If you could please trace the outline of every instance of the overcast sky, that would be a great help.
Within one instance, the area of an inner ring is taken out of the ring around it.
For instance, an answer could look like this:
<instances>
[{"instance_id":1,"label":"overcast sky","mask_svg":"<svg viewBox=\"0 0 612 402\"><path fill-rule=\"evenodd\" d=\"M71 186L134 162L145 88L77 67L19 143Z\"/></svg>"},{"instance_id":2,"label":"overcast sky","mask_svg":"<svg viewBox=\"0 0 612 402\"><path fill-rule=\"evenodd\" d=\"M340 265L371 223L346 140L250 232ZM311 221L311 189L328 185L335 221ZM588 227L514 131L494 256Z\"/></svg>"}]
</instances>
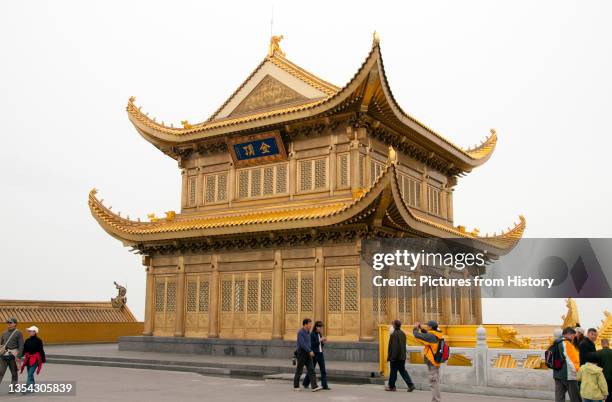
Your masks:
<instances>
[{"instance_id":1,"label":"overcast sky","mask_svg":"<svg viewBox=\"0 0 612 402\"><path fill-rule=\"evenodd\" d=\"M236 2L76 1L0 2L0 172L3 190L0 204L3 220L0 230L3 283L0 299L105 300L115 295L114 280L128 285L128 304L139 318L143 317L145 275L139 259L104 232L92 218L87 207L87 193L95 185L106 204L134 218L179 208L180 173L175 162L141 138L126 117L125 104L132 94L151 116L178 125L180 120L202 121L226 99L267 53L272 13L275 33L286 35L282 47L292 61L341 87L353 76L370 49L373 30L379 31L386 71L396 99L405 110L462 147L478 143L494 127L500 138L493 158L459 182L455 194L455 223L480 228L482 233L498 231L512 224L522 212L527 218L527 237L612 237L609 173L612 97L612 4L608 1L548 1L324 2L254 1ZM565 306L562 300L508 301L484 301L484 317L487 322L559 323ZM598 325L605 308L612 310L612 300L578 301L584 326Z\"/></svg>"}]
</instances>

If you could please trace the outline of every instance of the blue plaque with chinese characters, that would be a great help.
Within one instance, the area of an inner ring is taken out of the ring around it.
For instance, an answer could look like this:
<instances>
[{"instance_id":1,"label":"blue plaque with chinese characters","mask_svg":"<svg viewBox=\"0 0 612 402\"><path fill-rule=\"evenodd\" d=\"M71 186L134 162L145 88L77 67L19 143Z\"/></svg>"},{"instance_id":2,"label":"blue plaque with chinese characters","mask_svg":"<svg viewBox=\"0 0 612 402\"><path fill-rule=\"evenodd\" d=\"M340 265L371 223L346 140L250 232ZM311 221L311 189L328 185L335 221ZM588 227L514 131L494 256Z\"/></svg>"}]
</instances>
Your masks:
<instances>
[{"instance_id":1,"label":"blue plaque with chinese characters","mask_svg":"<svg viewBox=\"0 0 612 402\"><path fill-rule=\"evenodd\" d=\"M252 135L232 138L228 139L228 147L236 166L240 167L274 162L286 159L286 154L279 131L272 131L270 132L260 133Z\"/></svg>"}]
</instances>

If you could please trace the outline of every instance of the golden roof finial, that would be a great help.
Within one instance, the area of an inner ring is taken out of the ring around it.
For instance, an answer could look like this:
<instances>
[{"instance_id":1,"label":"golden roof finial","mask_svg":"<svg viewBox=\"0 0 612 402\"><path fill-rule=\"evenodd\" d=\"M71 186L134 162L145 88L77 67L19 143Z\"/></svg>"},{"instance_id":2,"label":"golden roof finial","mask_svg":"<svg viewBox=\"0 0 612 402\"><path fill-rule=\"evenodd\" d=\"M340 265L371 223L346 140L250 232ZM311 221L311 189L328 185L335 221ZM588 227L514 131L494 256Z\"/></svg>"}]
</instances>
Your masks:
<instances>
[{"instance_id":1,"label":"golden roof finial","mask_svg":"<svg viewBox=\"0 0 612 402\"><path fill-rule=\"evenodd\" d=\"M397 153L393 147L394 146L389 146L388 152L389 150L388 157L388 163L389 165L396 164L397 162Z\"/></svg>"},{"instance_id":2,"label":"golden roof finial","mask_svg":"<svg viewBox=\"0 0 612 402\"><path fill-rule=\"evenodd\" d=\"M380 34L376 31L374 31L373 34L373 45L379 45L380 41Z\"/></svg>"},{"instance_id":3,"label":"golden roof finial","mask_svg":"<svg viewBox=\"0 0 612 402\"><path fill-rule=\"evenodd\" d=\"M270 41L269 48L268 57L273 57L275 53L278 53L280 56L285 57L285 52L282 51L280 47L280 42L284 39L284 35L272 35Z\"/></svg>"},{"instance_id":4,"label":"golden roof finial","mask_svg":"<svg viewBox=\"0 0 612 402\"><path fill-rule=\"evenodd\" d=\"M191 129L192 127L192 125L187 121L189 120L182 120L181 123L182 124L184 129Z\"/></svg>"}]
</instances>

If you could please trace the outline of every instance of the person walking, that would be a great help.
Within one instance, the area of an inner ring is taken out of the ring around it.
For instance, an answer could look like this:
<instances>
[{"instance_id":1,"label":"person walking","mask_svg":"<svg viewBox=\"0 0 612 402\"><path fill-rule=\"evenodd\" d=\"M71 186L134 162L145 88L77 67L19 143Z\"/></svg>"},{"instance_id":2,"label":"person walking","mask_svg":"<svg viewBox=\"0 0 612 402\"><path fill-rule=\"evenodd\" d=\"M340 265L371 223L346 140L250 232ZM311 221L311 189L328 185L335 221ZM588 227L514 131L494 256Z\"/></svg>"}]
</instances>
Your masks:
<instances>
[{"instance_id":1,"label":"person walking","mask_svg":"<svg viewBox=\"0 0 612 402\"><path fill-rule=\"evenodd\" d=\"M32 326L27 329L29 336L24 342L23 355L23 363L20 371L23 372L24 368L27 368L27 380L26 385L35 384L34 374L38 375L40 373L42 366L46 361L45 351L44 353L43 341L38 337L39 328L35 326Z\"/></svg>"},{"instance_id":2,"label":"person walking","mask_svg":"<svg viewBox=\"0 0 612 402\"><path fill-rule=\"evenodd\" d=\"M434 358L438 350L439 341L442 337L442 334L438 327L438 323L430 319L424 327L418 322L414 324L413 333L414 337L423 341L426 343L424 347L424 359L428 369L428 376L432 391L432 402L441 402L440 387L440 376L439 371L440 367L440 363L436 362Z\"/></svg>"},{"instance_id":3,"label":"person walking","mask_svg":"<svg viewBox=\"0 0 612 402\"><path fill-rule=\"evenodd\" d=\"M396 391L396 383L398 371L407 385L409 393L416 389L405 367L406 355L406 335L401 329L401 322L398 320L393 320L393 331L389 337L388 353L387 360L390 364L390 372L388 384L385 388L385 391Z\"/></svg>"},{"instance_id":4,"label":"person walking","mask_svg":"<svg viewBox=\"0 0 612 402\"><path fill-rule=\"evenodd\" d=\"M598 334L596 328L589 328L586 335L579 344L578 346L580 362L581 367L587 362L587 356L592 353L596 352L595 342L597 339Z\"/></svg>"},{"instance_id":5,"label":"person walking","mask_svg":"<svg viewBox=\"0 0 612 402\"><path fill-rule=\"evenodd\" d=\"M553 369L553 376L555 383L555 402L565 402L565 395L568 394L571 402L581 402L581 398L577 381L577 374L580 369L579 358L579 354L573 343L577 331L571 327L566 327L562 332L562 338L555 340L555 344L558 349L559 355L563 363L559 369Z\"/></svg>"},{"instance_id":6,"label":"person walking","mask_svg":"<svg viewBox=\"0 0 612 402\"><path fill-rule=\"evenodd\" d=\"M588 354L586 358L585 364L581 366L580 370L577 374L577 378L580 383L580 393L584 402L601 402L608 397L608 386L602 368L596 365L597 357L595 354Z\"/></svg>"},{"instance_id":7,"label":"person walking","mask_svg":"<svg viewBox=\"0 0 612 402\"><path fill-rule=\"evenodd\" d=\"M310 377L310 382L313 392L319 391L323 387L318 386L316 376L314 369L313 359L315 355L312 349L310 337L310 334L312 326L312 320L306 317L303 321L303 325L297 334L297 348L296 352L297 358L297 362L296 371L294 377L294 391L300 391L300 378L303 372L303 368L306 367L308 376Z\"/></svg>"},{"instance_id":8,"label":"person walking","mask_svg":"<svg viewBox=\"0 0 612 402\"><path fill-rule=\"evenodd\" d=\"M327 376L323 349L326 339L322 334L323 326L323 321L316 321L313 330L310 334L311 344L311 349L314 353L313 366L316 370L316 366L318 363L321 374L321 384L323 390L330 390L327 380ZM308 388L310 384L310 378L307 374L303 381L303 387Z\"/></svg>"},{"instance_id":9,"label":"person walking","mask_svg":"<svg viewBox=\"0 0 612 402\"><path fill-rule=\"evenodd\" d=\"M7 330L3 332L0 338L0 382L1 382L8 366L11 372L11 384L16 385L18 381L18 374L19 358L23 355L24 341L22 333L16 328L17 324L17 318L9 318L7 321ZM14 393L14 389L10 388L8 393Z\"/></svg>"},{"instance_id":10,"label":"person walking","mask_svg":"<svg viewBox=\"0 0 612 402\"><path fill-rule=\"evenodd\" d=\"M607 383L608 389L608 397L606 398L606 402L612 402L612 353L612 349L610 349L610 343L608 339L601 339L601 348L596 354L599 366L603 369L603 373Z\"/></svg>"}]
</instances>

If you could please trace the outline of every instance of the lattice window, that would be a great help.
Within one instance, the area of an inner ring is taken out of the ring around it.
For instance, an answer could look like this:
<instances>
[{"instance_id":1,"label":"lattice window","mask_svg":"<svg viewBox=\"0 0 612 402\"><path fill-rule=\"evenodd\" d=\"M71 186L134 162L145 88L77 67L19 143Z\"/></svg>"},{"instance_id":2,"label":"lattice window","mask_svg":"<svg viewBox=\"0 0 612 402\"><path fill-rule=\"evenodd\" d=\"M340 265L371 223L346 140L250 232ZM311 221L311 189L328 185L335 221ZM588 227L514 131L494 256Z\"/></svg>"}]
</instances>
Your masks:
<instances>
[{"instance_id":1,"label":"lattice window","mask_svg":"<svg viewBox=\"0 0 612 402\"><path fill-rule=\"evenodd\" d=\"M261 312L272 312L272 279L262 279L261 284Z\"/></svg>"},{"instance_id":2,"label":"lattice window","mask_svg":"<svg viewBox=\"0 0 612 402\"><path fill-rule=\"evenodd\" d=\"M421 183L417 180L406 175L401 175L401 188L402 196L405 202L410 206L419 207L420 203Z\"/></svg>"},{"instance_id":3,"label":"lattice window","mask_svg":"<svg viewBox=\"0 0 612 402\"><path fill-rule=\"evenodd\" d=\"M247 312L257 312L259 309L259 279L249 279L247 283L248 284L247 305Z\"/></svg>"},{"instance_id":4,"label":"lattice window","mask_svg":"<svg viewBox=\"0 0 612 402\"><path fill-rule=\"evenodd\" d=\"M384 168L384 164L380 162L373 160L371 160L370 167L370 185L373 185L381 174Z\"/></svg>"},{"instance_id":5,"label":"lattice window","mask_svg":"<svg viewBox=\"0 0 612 402\"><path fill-rule=\"evenodd\" d=\"M220 174L218 175L217 186L217 201L223 201L227 200L227 193L228 175L227 173L225 174Z\"/></svg>"},{"instance_id":6,"label":"lattice window","mask_svg":"<svg viewBox=\"0 0 612 402\"><path fill-rule=\"evenodd\" d=\"M478 311L480 300L479 300L477 291L475 287L469 287L468 289L468 293L470 308L470 316L475 319Z\"/></svg>"},{"instance_id":7,"label":"lattice window","mask_svg":"<svg viewBox=\"0 0 612 402\"><path fill-rule=\"evenodd\" d=\"M199 294L199 304L198 308L200 312L208 312L209 306L209 281L207 280L200 280L199 285L200 283Z\"/></svg>"},{"instance_id":8,"label":"lattice window","mask_svg":"<svg viewBox=\"0 0 612 402\"><path fill-rule=\"evenodd\" d=\"M387 288L386 286L378 287L374 286L372 292L373 290L373 301L372 308L373 312L382 313L386 313L387 311L388 297Z\"/></svg>"},{"instance_id":9,"label":"lattice window","mask_svg":"<svg viewBox=\"0 0 612 402\"><path fill-rule=\"evenodd\" d=\"M440 287L425 284L422 288L423 313L437 314L442 312L442 300L440 292Z\"/></svg>"},{"instance_id":10,"label":"lattice window","mask_svg":"<svg viewBox=\"0 0 612 402\"><path fill-rule=\"evenodd\" d=\"M163 282L158 282L156 283L155 292L155 311L158 312L162 312L164 311L165 301L165 283Z\"/></svg>"},{"instance_id":11,"label":"lattice window","mask_svg":"<svg viewBox=\"0 0 612 402\"><path fill-rule=\"evenodd\" d=\"M243 169L239 171L238 194L238 198L255 198L265 196L270 196L278 194L283 194L287 193L287 163L272 165L263 167Z\"/></svg>"},{"instance_id":12,"label":"lattice window","mask_svg":"<svg viewBox=\"0 0 612 402\"><path fill-rule=\"evenodd\" d=\"M253 197L257 197L261 195L261 180L262 174L261 169L252 169L251 172L251 180L250 185L251 183L250 196Z\"/></svg>"},{"instance_id":13,"label":"lattice window","mask_svg":"<svg viewBox=\"0 0 612 402\"><path fill-rule=\"evenodd\" d=\"M206 192L205 199L207 203L211 203L215 202L216 195L217 177L216 175L208 175L205 180L205 184Z\"/></svg>"},{"instance_id":14,"label":"lattice window","mask_svg":"<svg viewBox=\"0 0 612 402\"><path fill-rule=\"evenodd\" d=\"M344 277L344 311L358 311L357 281L357 277L353 275L349 275Z\"/></svg>"},{"instance_id":15,"label":"lattice window","mask_svg":"<svg viewBox=\"0 0 612 402\"><path fill-rule=\"evenodd\" d=\"M300 191L306 191L312 189L312 170L310 161L300 161L299 165L300 179Z\"/></svg>"},{"instance_id":16,"label":"lattice window","mask_svg":"<svg viewBox=\"0 0 612 402\"><path fill-rule=\"evenodd\" d=\"M194 280L188 280L187 283L186 307L186 312L196 312L196 308L197 306L196 302L197 294L197 282Z\"/></svg>"},{"instance_id":17,"label":"lattice window","mask_svg":"<svg viewBox=\"0 0 612 402\"><path fill-rule=\"evenodd\" d=\"M274 168L272 167L265 167L263 170L264 174L263 175L263 194L265 195L269 195L273 194L274 190Z\"/></svg>"},{"instance_id":18,"label":"lattice window","mask_svg":"<svg viewBox=\"0 0 612 402\"><path fill-rule=\"evenodd\" d=\"M238 181L238 197L241 198L247 198L249 194L249 171L247 170L243 170L238 173L239 180Z\"/></svg>"},{"instance_id":19,"label":"lattice window","mask_svg":"<svg viewBox=\"0 0 612 402\"><path fill-rule=\"evenodd\" d=\"M244 311L245 305L245 280L234 280L234 312L240 312Z\"/></svg>"},{"instance_id":20,"label":"lattice window","mask_svg":"<svg viewBox=\"0 0 612 402\"><path fill-rule=\"evenodd\" d=\"M222 202L227 200L227 181L228 173L220 173L218 174L213 174L205 176L205 202L208 203Z\"/></svg>"},{"instance_id":21,"label":"lattice window","mask_svg":"<svg viewBox=\"0 0 612 402\"><path fill-rule=\"evenodd\" d=\"M327 157L319 158L299 161L299 187L300 191L324 190L327 186L327 178L328 174L327 163Z\"/></svg>"},{"instance_id":22,"label":"lattice window","mask_svg":"<svg viewBox=\"0 0 612 402\"><path fill-rule=\"evenodd\" d=\"M196 205L197 183L197 176L190 176L188 179L188 207L192 207Z\"/></svg>"},{"instance_id":23,"label":"lattice window","mask_svg":"<svg viewBox=\"0 0 612 402\"><path fill-rule=\"evenodd\" d=\"M451 288L450 292L451 302L451 313L454 315L460 315L461 299L461 287L456 286L456 287Z\"/></svg>"},{"instance_id":24,"label":"lattice window","mask_svg":"<svg viewBox=\"0 0 612 402\"><path fill-rule=\"evenodd\" d=\"M230 312L232 309L232 281L230 280L223 280L222 283L222 311L226 312Z\"/></svg>"},{"instance_id":25,"label":"lattice window","mask_svg":"<svg viewBox=\"0 0 612 402\"><path fill-rule=\"evenodd\" d=\"M337 155L337 187L340 188L345 188L350 186L350 180L349 171L350 173L349 164L349 154L347 153Z\"/></svg>"},{"instance_id":26,"label":"lattice window","mask_svg":"<svg viewBox=\"0 0 612 402\"><path fill-rule=\"evenodd\" d=\"M297 308L298 302L298 277L291 277L286 279L285 288L285 308L287 312L297 312L298 306Z\"/></svg>"},{"instance_id":27,"label":"lattice window","mask_svg":"<svg viewBox=\"0 0 612 402\"><path fill-rule=\"evenodd\" d=\"M428 211L433 214L438 215L440 214L440 190L432 186L428 186L427 191L428 189Z\"/></svg>"},{"instance_id":28,"label":"lattice window","mask_svg":"<svg viewBox=\"0 0 612 402\"><path fill-rule=\"evenodd\" d=\"M341 276L333 276L328 278L328 310L332 312L337 312L341 311Z\"/></svg>"},{"instance_id":29,"label":"lattice window","mask_svg":"<svg viewBox=\"0 0 612 402\"><path fill-rule=\"evenodd\" d=\"M398 309L400 313L412 313L412 287L407 286L405 287L398 287Z\"/></svg>"},{"instance_id":30,"label":"lattice window","mask_svg":"<svg viewBox=\"0 0 612 402\"><path fill-rule=\"evenodd\" d=\"M314 174L315 179L314 188L317 189L324 189L327 184L327 161L326 157L321 159L316 159L314 164L315 176Z\"/></svg>"},{"instance_id":31,"label":"lattice window","mask_svg":"<svg viewBox=\"0 0 612 402\"><path fill-rule=\"evenodd\" d=\"M174 312L176 309L176 282L174 281L169 281L167 282L166 293L166 311L170 312Z\"/></svg>"},{"instance_id":32,"label":"lattice window","mask_svg":"<svg viewBox=\"0 0 612 402\"><path fill-rule=\"evenodd\" d=\"M281 165L277 165L276 170L276 194L282 194L287 193L287 173L288 167L286 163Z\"/></svg>"},{"instance_id":33,"label":"lattice window","mask_svg":"<svg viewBox=\"0 0 612 402\"><path fill-rule=\"evenodd\" d=\"M301 304L300 309L303 312L308 312L313 311L313 281L312 277L307 277L309 278L302 277L300 282L300 300Z\"/></svg>"}]
</instances>

